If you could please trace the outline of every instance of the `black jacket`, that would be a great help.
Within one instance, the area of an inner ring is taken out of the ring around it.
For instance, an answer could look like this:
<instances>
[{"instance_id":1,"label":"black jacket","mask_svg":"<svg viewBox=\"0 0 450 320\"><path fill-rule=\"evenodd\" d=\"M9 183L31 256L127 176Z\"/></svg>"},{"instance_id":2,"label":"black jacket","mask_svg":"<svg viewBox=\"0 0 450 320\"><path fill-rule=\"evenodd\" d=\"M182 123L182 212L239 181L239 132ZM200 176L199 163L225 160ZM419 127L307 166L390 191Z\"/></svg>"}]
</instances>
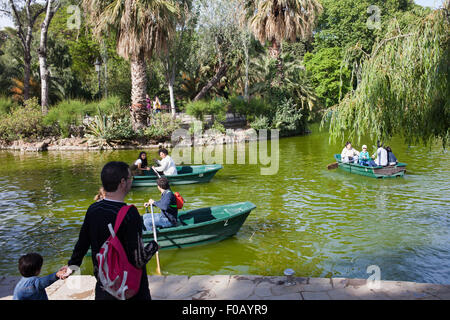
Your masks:
<instances>
[{"instance_id":1,"label":"black jacket","mask_svg":"<svg viewBox=\"0 0 450 320\"><path fill-rule=\"evenodd\" d=\"M108 227L109 222L114 227L117 214L120 209L125 203L106 200L102 200L91 205L87 211L80 231L79 238L73 251L72 256L68 263L69 266L73 265L80 266L84 256L91 247L92 259L94 267L94 276L98 279L98 264L96 259L96 255L105 241L109 238L110 234ZM143 223L142 218L135 207L131 207L127 213L116 235L121 241L130 263L143 270L139 292L135 297L146 296L150 297L146 268L146 264L156 252L158 247L154 240L144 246L142 238Z\"/></svg>"}]
</instances>

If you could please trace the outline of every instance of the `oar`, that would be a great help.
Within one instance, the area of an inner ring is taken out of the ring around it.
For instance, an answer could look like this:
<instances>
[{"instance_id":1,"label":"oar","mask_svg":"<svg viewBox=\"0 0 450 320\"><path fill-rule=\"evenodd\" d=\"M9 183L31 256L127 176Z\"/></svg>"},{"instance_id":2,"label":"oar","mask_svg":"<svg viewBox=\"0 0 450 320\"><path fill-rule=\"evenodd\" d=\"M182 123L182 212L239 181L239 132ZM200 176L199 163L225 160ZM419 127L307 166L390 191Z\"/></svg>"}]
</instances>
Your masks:
<instances>
[{"instance_id":1,"label":"oar","mask_svg":"<svg viewBox=\"0 0 450 320\"><path fill-rule=\"evenodd\" d=\"M153 207L153 203L151 206L151 211L152 221L153 229L152 227L154 237L154 241L157 242L156 228L155 225L154 218ZM156 252L157 266L156 272L160 275L161 275L160 265L159 256L159 250ZM148 212L148 207L146 208L147 212Z\"/></svg>"},{"instance_id":2,"label":"oar","mask_svg":"<svg viewBox=\"0 0 450 320\"><path fill-rule=\"evenodd\" d=\"M153 171L155 172L159 179L160 177L161 179L161 177L157 171L155 171L157 170L152 167Z\"/></svg>"},{"instance_id":3,"label":"oar","mask_svg":"<svg viewBox=\"0 0 450 320\"><path fill-rule=\"evenodd\" d=\"M336 162L332 163L327 165L328 170L337 169L338 167L338 163Z\"/></svg>"}]
</instances>

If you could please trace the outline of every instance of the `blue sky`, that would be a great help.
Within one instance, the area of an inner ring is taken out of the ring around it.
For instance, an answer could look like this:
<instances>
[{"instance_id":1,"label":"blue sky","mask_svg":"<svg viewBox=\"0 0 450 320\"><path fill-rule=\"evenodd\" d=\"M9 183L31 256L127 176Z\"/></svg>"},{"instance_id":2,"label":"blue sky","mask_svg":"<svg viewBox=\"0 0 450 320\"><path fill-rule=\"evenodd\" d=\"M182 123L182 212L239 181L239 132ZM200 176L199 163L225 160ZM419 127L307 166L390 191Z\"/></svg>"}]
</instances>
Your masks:
<instances>
[{"instance_id":1,"label":"blue sky","mask_svg":"<svg viewBox=\"0 0 450 320\"><path fill-rule=\"evenodd\" d=\"M416 3L423 6L427 6L435 8L441 6L444 0L414 0L415 2ZM12 24L11 20L3 16L0 16L0 29L1 29L6 26L12 26Z\"/></svg>"}]
</instances>

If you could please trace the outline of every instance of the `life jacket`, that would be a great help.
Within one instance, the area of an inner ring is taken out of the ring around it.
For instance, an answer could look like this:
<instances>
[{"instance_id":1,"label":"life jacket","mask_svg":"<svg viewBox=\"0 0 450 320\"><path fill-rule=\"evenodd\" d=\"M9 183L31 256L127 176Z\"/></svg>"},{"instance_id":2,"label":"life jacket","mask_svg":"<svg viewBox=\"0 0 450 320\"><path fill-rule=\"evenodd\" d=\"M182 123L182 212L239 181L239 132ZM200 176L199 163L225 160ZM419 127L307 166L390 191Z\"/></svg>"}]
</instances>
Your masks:
<instances>
[{"instance_id":1,"label":"life jacket","mask_svg":"<svg viewBox=\"0 0 450 320\"><path fill-rule=\"evenodd\" d=\"M138 269L129 263L126 253L119 239L116 235L119 228L127 212L133 206L123 206L117 214L114 230L111 224L107 224L111 235L105 242L96 256L98 264L98 277L104 290L116 298L122 300L129 299L138 293L142 274L142 269Z\"/></svg>"}]
</instances>

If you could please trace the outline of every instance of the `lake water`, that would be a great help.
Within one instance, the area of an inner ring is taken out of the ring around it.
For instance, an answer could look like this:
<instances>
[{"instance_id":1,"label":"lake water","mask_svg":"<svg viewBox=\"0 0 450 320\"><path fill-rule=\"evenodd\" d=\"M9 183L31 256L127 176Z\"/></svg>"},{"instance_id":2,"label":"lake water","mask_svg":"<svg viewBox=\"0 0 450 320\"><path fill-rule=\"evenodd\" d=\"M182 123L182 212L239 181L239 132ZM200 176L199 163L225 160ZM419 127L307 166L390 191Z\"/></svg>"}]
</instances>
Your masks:
<instances>
[{"instance_id":1,"label":"lake water","mask_svg":"<svg viewBox=\"0 0 450 320\"><path fill-rule=\"evenodd\" d=\"M233 274L282 275L285 268L293 268L298 276L368 278L367 267L373 265L380 267L382 280L398 280L450 284L450 157L439 144L431 147L405 146L401 139L393 139L390 144L399 161L408 163L407 172L404 178L379 180L346 173L339 170L327 170L326 166L333 161L333 153L340 153L342 146L328 143L328 134L313 127L313 134L303 136L279 139L280 160L279 169L276 175L261 175L261 165L225 164L210 183L174 187L186 200L186 209L244 201L252 201L257 207L250 215L236 236L221 242L197 247L161 251L160 256L163 275ZM53 151L40 153L0 151L0 275L18 275L17 262L20 255L34 251L44 256L43 274L55 271L67 262L75 244L84 215L100 185L100 170L107 161L118 160L130 163L137 158L139 151L118 151L88 152ZM127 203L135 203L143 214L143 203L150 198L159 199L157 188L132 189L126 199ZM92 274L92 264L90 256L83 261L82 274ZM149 274L155 274L156 264L153 258L147 266ZM156 157L156 150L147 150L150 159ZM372 141L364 141L372 152Z\"/></svg>"}]
</instances>

